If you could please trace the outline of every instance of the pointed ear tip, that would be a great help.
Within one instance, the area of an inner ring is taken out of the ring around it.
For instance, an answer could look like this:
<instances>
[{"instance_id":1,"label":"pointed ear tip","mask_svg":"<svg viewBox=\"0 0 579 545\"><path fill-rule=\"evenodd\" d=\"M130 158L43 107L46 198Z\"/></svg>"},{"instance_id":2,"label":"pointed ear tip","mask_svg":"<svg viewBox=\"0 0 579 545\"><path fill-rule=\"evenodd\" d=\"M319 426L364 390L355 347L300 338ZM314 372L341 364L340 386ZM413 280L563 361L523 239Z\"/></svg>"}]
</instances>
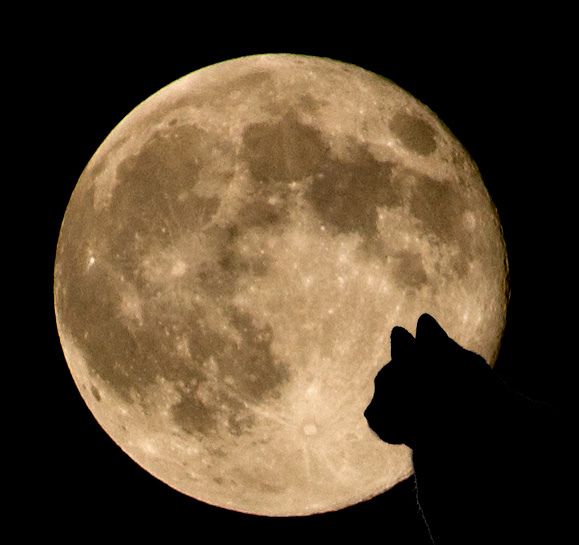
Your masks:
<instances>
[{"instance_id":1,"label":"pointed ear tip","mask_svg":"<svg viewBox=\"0 0 579 545\"><path fill-rule=\"evenodd\" d=\"M427 313L422 313L419 317L417 321L418 324L422 323L433 322L437 321L433 318L433 316Z\"/></svg>"},{"instance_id":2,"label":"pointed ear tip","mask_svg":"<svg viewBox=\"0 0 579 545\"><path fill-rule=\"evenodd\" d=\"M430 329L435 328L441 329L441 327L437 320L431 315L427 313L423 313L418 319L417 324L417 328L425 327Z\"/></svg>"},{"instance_id":3,"label":"pointed ear tip","mask_svg":"<svg viewBox=\"0 0 579 545\"><path fill-rule=\"evenodd\" d=\"M431 315L427 313L423 313L419 318L417 322L417 326L416 330L419 337L422 333L431 332L438 334L442 334L446 336L447 334L437 320Z\"/></svg>"},{"instance_id":4,"label":"pointed ear tip","mask_svg":"<svg viewBox=\"0 0 579 545\"><path fill-rule=\"evenodd\" d=\"M411 337L411 334L404 328L400 326L394 326L392 329L390 337L392 338L390 339L397 338L406 338Z\"/></svg>"}]
</instances>

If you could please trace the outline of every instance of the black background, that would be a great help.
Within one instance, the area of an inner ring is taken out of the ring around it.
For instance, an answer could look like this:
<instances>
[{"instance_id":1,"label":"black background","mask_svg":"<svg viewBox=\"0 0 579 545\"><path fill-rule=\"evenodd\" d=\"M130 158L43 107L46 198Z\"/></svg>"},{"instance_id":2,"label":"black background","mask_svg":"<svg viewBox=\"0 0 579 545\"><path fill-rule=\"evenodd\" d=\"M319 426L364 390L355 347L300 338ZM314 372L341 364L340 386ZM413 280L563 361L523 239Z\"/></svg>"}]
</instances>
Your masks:
<instances>
[{"instance_id":1,"label":"black background","mask_svg":"<svg viewBox=\"0 0 579 545\"><path fill-rule=\"evenodd\" d=\"M323 533L333 539L348 533L372 535L379 531L385 543L429 543L416 506L412 478L373 500L335 513L299 518L268 518L245 515L208 506L172 490L137 466L112 442L90 414L73 383L60 348L53 315L52 276L58 231L70 195L84 166L113 127L143 99L184 74L216 62L253 53L288 52L325 56L356 64L391 79L435 111L474 157L501 217L508 250L512 290L504 339L496 370L517 390L566 411L574 404L571 393L574 337L572 313L574 282L573 190L575 183L572 120L572 57L564 27L565 15L519 14L481 19L480 14L457 14L463 18L445 25L418 28L412 18L395 19L372 13L354 18L336 29L333 21L307 24L307 17L282 29L276 25L288 14L271 15L270 32L257 31L233 20L225 29L217 18L190 17L177 31L174 25L187 16L178 14L143 28L130 18L119 22L113 14L96 24L87 13L68 23L51 13L50 24L30 34L31 49L17 62L31 82L22 86L36 98L28 101L36 122L30 144L37 150L29 171L41 166L35 178L38 229L31 244L39 261L34 281L41 286L41 341L29 347L42 356L29 358L39 390L33 410L36 420L32 460L28 461L29 488L22 505L46 534L65 535L71 533L70 520L82 525L87 533L148 534L158 531L193 539L206 529L213 537L273 540L287 535L304 539ZM543 468L561 474L564 468Z\"/></svg>"}]
</instances>

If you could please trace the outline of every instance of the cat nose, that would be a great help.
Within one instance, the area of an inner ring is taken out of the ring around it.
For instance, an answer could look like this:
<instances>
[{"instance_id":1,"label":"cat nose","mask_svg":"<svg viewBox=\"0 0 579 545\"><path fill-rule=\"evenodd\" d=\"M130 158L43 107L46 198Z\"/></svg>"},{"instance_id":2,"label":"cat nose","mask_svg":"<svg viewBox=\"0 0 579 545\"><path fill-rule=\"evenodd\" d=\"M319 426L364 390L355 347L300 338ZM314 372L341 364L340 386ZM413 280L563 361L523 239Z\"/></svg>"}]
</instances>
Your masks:
<instances>
[{"instance_id":1,"label":"cat nose","mask_svg":"<svg viewBox=\"0 0 579 545\"><path fill-rule=\"evenodd\" d=\"M370 403L364 412L364 417L369 421L373 418L374 414L374 410L372 406L372 403Z\"/></svg>"}]
</instances>

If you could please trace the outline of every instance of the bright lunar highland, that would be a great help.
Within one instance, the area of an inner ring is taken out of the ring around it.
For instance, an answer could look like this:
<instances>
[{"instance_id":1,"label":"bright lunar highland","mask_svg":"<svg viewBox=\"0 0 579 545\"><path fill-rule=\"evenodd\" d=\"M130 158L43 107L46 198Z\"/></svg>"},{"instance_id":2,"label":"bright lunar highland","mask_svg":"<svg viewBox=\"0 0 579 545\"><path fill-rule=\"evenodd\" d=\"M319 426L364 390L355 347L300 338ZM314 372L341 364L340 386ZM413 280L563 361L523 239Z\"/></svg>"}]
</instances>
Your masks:
<instances>
[{"instance_id":1,"label":"bright lunar highland","mask_svg":"<svg viewBox=\"0 0 579 545\"><path fill-rule=\"evenodd\" d=\"M107 137L83 171L68 204L58 242L54 280L56 320L64 354L81 395L102 427L128 455L150 473L185 494L214 505L248 513L277 516L302 515L339 509L380 494L412 472L409 448L385 444L369 429L363 413L373 395L373 378L390 357L389 334L395 324L412 330L420 313L430 312L460 344L494 362L504 325L507 288L506 253L497 214L474 163L443 123L427 108L390 81L355 66L323 58L278 54L240 58L204 68L173 82L135 108Z\"/></svg>"}]
</instances>

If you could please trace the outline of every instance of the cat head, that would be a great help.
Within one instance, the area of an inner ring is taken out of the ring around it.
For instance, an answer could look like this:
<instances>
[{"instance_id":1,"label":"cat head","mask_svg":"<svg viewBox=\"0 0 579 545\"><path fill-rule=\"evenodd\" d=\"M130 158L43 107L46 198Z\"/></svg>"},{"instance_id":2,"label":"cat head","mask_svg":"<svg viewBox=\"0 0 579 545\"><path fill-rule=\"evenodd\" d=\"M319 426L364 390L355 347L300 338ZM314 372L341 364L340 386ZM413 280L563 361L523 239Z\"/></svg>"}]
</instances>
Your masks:
<instances>
[{"instance_id":1,"label":"cat head","mask_svg":"<svg viewBox=\"0 0 579 545\"><path fill-rule=\"evenodd\" d=\"M434 318L426 313L418 319L415 338L405 328L395 327L391 333L391 361L384 366L376 376L374 397L364 413L370 427L383 441L394 444L404 443L412 447L421 434L442 431L445 427L457 423L460 418L461 411L468 411L468 406L477 402L481 388L488 382L485 378L491 370L481 357L464 349L450 338Z\"/></svg>"}]
</instances>

